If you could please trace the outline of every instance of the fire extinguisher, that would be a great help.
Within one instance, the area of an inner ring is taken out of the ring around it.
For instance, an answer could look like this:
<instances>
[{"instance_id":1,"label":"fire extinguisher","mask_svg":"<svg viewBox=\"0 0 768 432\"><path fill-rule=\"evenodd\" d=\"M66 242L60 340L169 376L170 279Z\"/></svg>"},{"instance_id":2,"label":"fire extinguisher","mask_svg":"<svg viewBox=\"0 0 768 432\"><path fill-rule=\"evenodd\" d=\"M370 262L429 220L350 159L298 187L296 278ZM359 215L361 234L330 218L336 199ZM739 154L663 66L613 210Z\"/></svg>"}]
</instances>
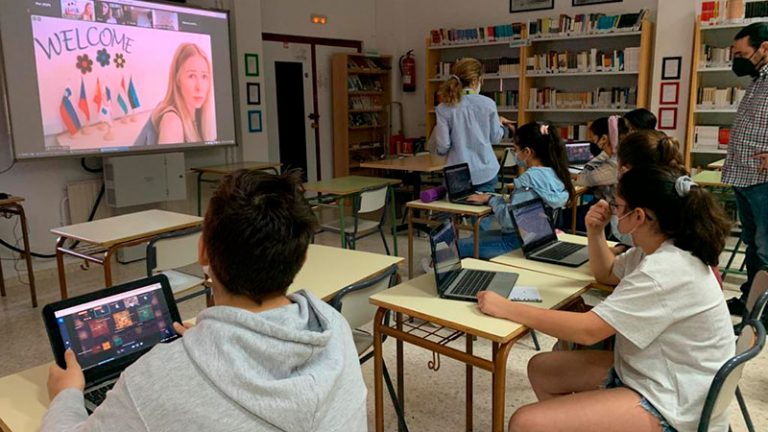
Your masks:
<instances>
[{"instance_id":1,"label":"fire extinguisher","mask_svg":"<svg viewBox=\"0 0 768 432\"><path fill-rule=\"evenodd\" d=\"M406 54L400 57L399 61L402 78L402 88L404 92L414 92L416 89L416 63L415 58L413 55L413 50L409 50Z\"/></svg>"}]
</instances>

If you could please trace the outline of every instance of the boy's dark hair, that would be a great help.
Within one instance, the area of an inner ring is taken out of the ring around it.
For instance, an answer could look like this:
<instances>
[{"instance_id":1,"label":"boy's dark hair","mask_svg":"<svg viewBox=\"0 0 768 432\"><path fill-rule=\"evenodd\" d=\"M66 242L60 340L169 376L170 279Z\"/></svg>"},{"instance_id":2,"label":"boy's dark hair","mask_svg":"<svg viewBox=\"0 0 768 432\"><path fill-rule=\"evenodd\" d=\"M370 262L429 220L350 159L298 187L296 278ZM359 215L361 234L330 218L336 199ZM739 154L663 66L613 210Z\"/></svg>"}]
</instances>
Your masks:
<instances>
[{"instance_id":1,"label":"boy's dark hair","mask_svg":"<svg viewBox=\"0 0 768 432\"><path fill-rule=\"evenodd\" d=\"M589 126L589 128L593 135L598 138L604 135L609 136L609 117L602 117L593 121ZM626 134L630 132L625 118L619 117L617 123L619 135L619 142L617 145L621 142Z\"/></svg>"},{"instance_id":2,"label":"boy's dark hair","mask_svg":"<svg viewBox=\"0 0 768 432\"><path fill-rule=\"evenodd\" d=\"M738 32L734 38L734 40L738 40L747 37L750 46L755 49L759 48L762 43L768 41L768 23L760 22L756 22L745 27Z\"/></svg>"},{"instance_id":3,"label":"boy's dark hair","mask_svg":"<svg viewBox=\"0 0 768 432\"><path fill-rule=\"evenodd\" d=\"M681 196L676 187L676 182L680 176L679 172L668 168L654 167L632 168L619 179L617 194L626 201L628 210L642 208L651 211L658 224L661 233L673 240L675 246L690 252L706 264L711 266L718 265L720 254L724 248L726 239L729 234L731 224L723 207L709 193L699 186L691 186L689 191Z\"/></svg>"},{"instance_id":4,"label":"boy's dark hair","mask_svg":"<svg viewBox=\"0 0 768 432\"><path fill-rule=\"evenodd\" d=\"M541 162L543 166L552 168L555 172L557 176L563 183L571 199L575 196L574 188L568 167L567 153L557 131L557 128L547 123L531 122L519 127L515 136L515 143L520 149L531 148L534 154ZM546 134L541 133L543 129L546 130Z\"/></svg>"},{"instance_id":5,"label":"boy's dark hair","mask_svg":"<svg viewBox=\"0 0 768 432\"><path fill-rule=\"evenodd\" d=\"M634 130L652 130L656 129L657 119L655 115L650 111L644 108L639 108L629 112L624 115L624 118Z\"/></svg>"},{"instance_id":6,"label":"boy's dark hair","mask_svg":"<svg viewBox=\"0 0 768 432\"><path fill-rule=\"evenodd\" d=\"M654 166L667 167L678 172L682 175L687 173L684 164L679 142L675 139L661 132L654 130L640 130L627 135L619 147L617 153L618 161L620 166L628 166L632 169Z\"/></svg>"},{"instance_id":7,"label":"boy's dark hair","mask_svg":"<svg viewBox=\"0 0 768 432\"><path fill-rule=\"evenodd\" d=\"M300 172L292 171L278 176L258 171L241 170L224 177L210 201L205 217L202 236L212 271L225 290L232 294L245 296L260 304L263 300L284 294L303 264L316 223L316 218L303 195Z\"/></svg>"}]
</instances>

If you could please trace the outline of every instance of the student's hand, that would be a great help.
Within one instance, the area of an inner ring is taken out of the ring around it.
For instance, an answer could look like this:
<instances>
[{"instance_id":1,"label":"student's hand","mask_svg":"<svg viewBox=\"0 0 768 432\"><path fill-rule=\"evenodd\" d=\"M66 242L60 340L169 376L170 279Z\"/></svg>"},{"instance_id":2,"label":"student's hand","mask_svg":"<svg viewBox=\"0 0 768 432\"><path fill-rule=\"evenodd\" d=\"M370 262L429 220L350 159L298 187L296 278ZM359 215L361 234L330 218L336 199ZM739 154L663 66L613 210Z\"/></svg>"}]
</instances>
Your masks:
<instances>
[{"instance_id":1,"label":"student's hand","mask_svg":"<svg viewBox=\"0 0 768 432\"><path fill-rule=\"evenodd\" d=\"M752 156L754 158L760 161L759 171L768 171L768 152L763 152L765 153L758 153Z\"/></svg>"},{"instance_id":2,"label":"student's hand","mask_svg":"<svg viewBox=\"0 0 768 432\"><path fill-rule=\"evenodd\" d=\"M502 116L499 116L499 118L501 122L502 125L507 127L514 126L516 122L508 119Z\"/></svg>"},{"instance_id":3,"label":"student's hand","mask_svg":"<svg viewBox=\"0 0 768 432\"><path fill-rule=\"evenodd\" d=\"M173 322L173 327L177 334L181 336L183 336L186 331L191 328L194 327L194 324L183 323Z\"/></svg>"},{"instance_id":4,"label":"student's hand","mask_svg":"<svg viewBox=\"0 0 768 432\"><path fill-rule=\"evenodd\" d=\"M602 232L609 222L612 215L610 206L607 201L601 199L600 201L591 207L585 217L585 224L589 233Z\"/></svg>"},{"instance_id":5,"label":"student's hand","mask_svg":"<svg viewBox=\"0 0 768 432\"><path fill-rule=\"evenodd\" d=\"M469 201L484 204L488 203L492 195L488 194L473 194L466 199Z\"/></svg>"},{"instance_id":6,"label":"student's hand","mask_svg":"<svg viewBox=\"0 0 768 432\"><path fill-rule=\"evenodd\" d=\"M66 369L62 369L55 362L49 369L49 375L47 385L49 397L51 401L62 391L69 388L75 388L84 391L85 381L82 369L77 361L76 354L70 349L65 350Z\"/></svg>"},{"instance_id":7,"label":"student's hand","mask_svg":"<svg viewBox=\"0 0 768 432\"><path fill-rule=\"evenodd\" d=\"M481 291L477 294L478 302L478 307L484 314L500 318L506 318L504 315L506 307L509 303L509 301L495 292L485 290L487 291Z\"/></svg>"}]
</instances>

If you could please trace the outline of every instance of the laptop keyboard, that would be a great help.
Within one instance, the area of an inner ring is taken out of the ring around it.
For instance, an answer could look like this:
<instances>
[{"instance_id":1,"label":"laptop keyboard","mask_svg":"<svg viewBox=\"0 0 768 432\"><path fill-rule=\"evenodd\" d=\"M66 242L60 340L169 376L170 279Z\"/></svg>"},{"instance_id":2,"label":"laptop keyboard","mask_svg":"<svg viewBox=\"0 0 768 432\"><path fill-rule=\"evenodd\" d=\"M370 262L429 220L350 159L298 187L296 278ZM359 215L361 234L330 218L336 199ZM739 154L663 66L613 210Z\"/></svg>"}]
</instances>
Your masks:
<instances>
[{"instance_id":1,"label":"laptop keyboard","mask_svg":"<svg viewBox=\"0 0 768 432\"><path fill-rule=\"evenodd\" d=\"M112 381L101 386L93 389L84 394L85 399L98 406L103 402L106 397L107 392L112 389L116 381Z\"/></svg>"},{"instance_id":2,"label":"laptop keyboard","mask_svg":"<svg viewBox=\"0 0 768 432\"><path fill-rule=\"evenodd\" d=\"M457 295L475 297L479 291L486 289L495 275L493 272L470 270L464 270L464 273L451 293Z\"/></svg>"},{"instance_id":3,"label":"laptop keyboard","mask_svg":"<svg viewBox=\"0 0 768 432\"><path fill-rule=\"evenodd\" d=\"M582 248L584 246L578 244L561 242L555 246L548 249L540 253L536 254L536 256L543 258L554 260L560 260L572 254Z\"/></svg>"}]
</instances>

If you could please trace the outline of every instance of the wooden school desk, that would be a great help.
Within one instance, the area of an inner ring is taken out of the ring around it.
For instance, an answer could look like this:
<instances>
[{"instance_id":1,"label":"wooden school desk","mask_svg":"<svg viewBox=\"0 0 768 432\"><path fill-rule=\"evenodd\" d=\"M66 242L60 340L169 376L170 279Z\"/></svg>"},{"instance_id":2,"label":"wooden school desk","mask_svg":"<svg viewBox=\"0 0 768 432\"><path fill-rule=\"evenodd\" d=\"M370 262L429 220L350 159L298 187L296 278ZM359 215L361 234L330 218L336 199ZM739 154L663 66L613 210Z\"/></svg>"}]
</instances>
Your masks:
<instances>
[{"instance_id":1,"label":"wooden school desk","mask_svg":"<svg viewBox=\"0 0 768 432\"><path fill-rule=\"evenodd\" d=\"M339 221L341 244L342 249L346 244L346 236L344 220L345 200L368 189L376 188L384 185L388 186L390 206L390 222L392 231L394 246L394 255L398 255L398 249L396 231L396 217L395 200L393 186L402 183L397 179L392 179L362 176L344 176L326 180L304 183L304 188L306 192L312 192L335 196L339 213Z\"/></svg>"},{"instance_id":2,"label":"wooden school desk","mask_svg":"<svg viewBox=\"0 0 768 432\"><path fill-rule=\"evenodd\" d=\"M725 162L725 158L718 160L711 163L707 165L708 169L720 171L723 167Z\"/></svg>"},{"instance_id":3,"label":"wooden school desk","mask_svg":"<svg viewBox=\"0 0 768 432\"><path fill-rule=\"evenodd\" d=\"M7 214L18 216L21 227L22 235L24 246L24 256L26 263L29 285L31 301L33 307L37 307L37 303L35 283L31 257L31 249L29 241L27 221L23 207L21 203L25 200L23 197L12 196L11 197L0 200L0 215ZM0 264L0 295L6 296L4 281L4 276L2 272L2 267Z\"/></svg>"},{"instance_id":4,"label":"wooden school desk","mask_svg":"<svg viewBox=\"0 0 768 432\"><path fill-rule=\"evenodd\" d=\"M112 286L112 277L111 258L120 248L144 243L159 235L201 225L203 221L201 217L160 210L149 210L140 212L112 217L58 228L50 229L52 233L58 236L56 247L56 256L61 295L62 300L68 296L64 263L64 255L71 255L93 263L99 264L104 267L105 288ZM87 244L88 246L76 250L64 245L69 240Z\"/></svg>"},{"instance_id":5,"label":"wooden school desk","mask_svg":"<svg viewBox=\"0 0 768 432\"><path fill-rule=\"evenodd\" d=\"M729 187L729 185L723 184L721 180L722 175L721 171L715 171L703 170L698 173L691 178L696 183L701 186L718 187Z\"/></svg>"},{"instance_id":6,"label":"wooden school desk","mask_svg":"<svg viewBox=\"0 0 768 432\"><path fill-rule=\"evenodd\" d=\"M404 258L318 245L309 245L307 260L289 288L288 293L304 289L327 301L333 298L338 291L347 286L365 280L386 270L392 265L401 263ZM39 430L40 424L49 404L46 386L50 362L0 379L0 428L5 432L35 432Z\"/></svg>"},{"instance_id":7,"label":"wooden school desk","mask_svg":"<svg viewBox=\"0 0 768 432\"><path fill-rule=\"evenodd\" d=\"M420 200L411 201L406 204L408 236L408 274L409 278L413 278L413 223L420 223L430 225L434 225L438 221L427 217L418 217L414 216L414 211L429 211L443 213L448 213L451 217L456 218L463 216L470 217L473 223L469 226L458 224L455 225L462 229L468 228L472 230L474 238L474 257L479 258L479 244L480 220L485 217L491 214L492 210L490 206L484 205L468 205L451 203L446 199L425 203Z\"/></svg>"},{"instance_id":8,"label":"wooden school desk","mask_svg":"<svg viewBox=\"0 0 768 432\"><path fill-rule=\"evenodd\" d=\"M244 169L251 171L272 171L277 175L282 164L278 162L269 162L247 161L236 163L204 167L192 168L191 170L197 173L197 214L201 217L201 198L202 194L201 189L201 183L217 183L219 180L203 179L204 174L209 174L219 176L224 176L239 170Z\"/></svg>"},{"instance_id":9,"label":"wooden school desk","mask_svg":"<svg viewBox=\"0 0 768 432\"><path fill-rule=\"evenodd\" d=\"M505 402L506 370L509 351L514 343L528 333L529 329L517 323L484 315L477 307L477 303L442 299L437 295L434 275L422 275L397 286L383 291L371 297L370 302L378 307L374 322L374 351L375 431L384 432L382 372L383 368L381 335L385 334L397 340L397 379L399 400L405 411L403 360L403 341L462 362L466 364L466 430L472 430L472 368L476 367L492 372L492 431L497 432L506 431ZM582 284L570 279L523 269L515 269L501 265L473 259L464 259L461 264L466 268L497 271L513 271L519 274L518 285L523 286L532 286L539 289L543 303L529 303L537 307L552 309L564 308L578 299L586 289ZM434 338L436 332L419 332L417 327L409 327L402 315L420 319L455 331L451 336ZM492 342L492 355L490 360L473 354L472 337L486 338ZM463 334L466 339L466 352L447 346L448 341L458 338ZM395 325L384 326L384 317L389 310L396 313ZM458 430L454 424L447 429Z\"/></svg>"},{"instance_id":10,"label":"wooden school desk","mask_svg":"<svg viewBox=\"0 0 768 432\"><path fill-rule=\"evenodd\" d=\"M443 170L446 164L446 157L430 154L424 154L410 157L385 159L376 161L363 162L360 166L364 168L386 170L399 171L405 173L414 173L409 177L414 189L414 198L418 198L421 190L421 173L431 173Z\"/></svg>"},{"instance_id":11,"label":"wooden school desk","mask_svg":"<svg viewBox=\"0 0 768 432\"><path fill-rule=\"evenodd\" d=\"M521 249L519 249L496 257L491 259L491 262L504 265L567 278L592 287L606 291L612 291L613 287L601 284L595 281L588 261L579 267L570 267L561 265L526 259ZM558 235L559 240L573 243L587 245L587 237L563 233ZM608 242L609 247L615 246L616 242Z\"/></svg>"}]
</instances>

